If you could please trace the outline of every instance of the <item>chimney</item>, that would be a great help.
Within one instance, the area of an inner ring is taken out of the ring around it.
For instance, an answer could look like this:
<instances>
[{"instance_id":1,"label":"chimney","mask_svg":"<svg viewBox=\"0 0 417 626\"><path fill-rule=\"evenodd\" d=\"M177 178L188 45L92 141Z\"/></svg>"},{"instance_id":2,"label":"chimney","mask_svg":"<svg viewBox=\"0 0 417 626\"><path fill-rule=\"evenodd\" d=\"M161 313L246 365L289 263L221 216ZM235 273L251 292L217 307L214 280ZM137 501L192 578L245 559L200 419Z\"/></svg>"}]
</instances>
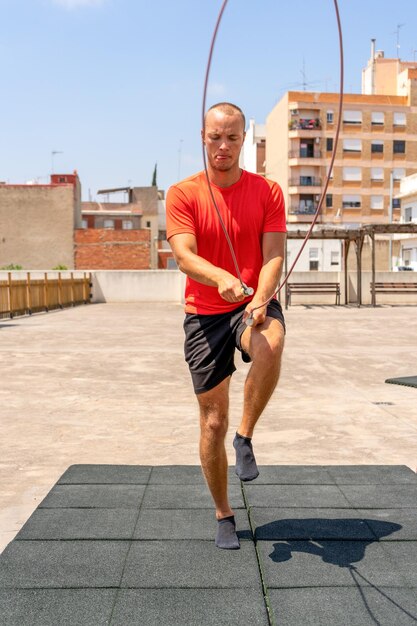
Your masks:
<instances>
[{"instance_id":1,"label":"chimney","mask_svg":"<svg viewBox=\"0 0 417 626\"><path fill-rule=\"evenodd\" d=\"M371 60L373 61L375 58L375 48L376 40L377 39L373 38L371 40Z\"/></svg>"}]
</instances>

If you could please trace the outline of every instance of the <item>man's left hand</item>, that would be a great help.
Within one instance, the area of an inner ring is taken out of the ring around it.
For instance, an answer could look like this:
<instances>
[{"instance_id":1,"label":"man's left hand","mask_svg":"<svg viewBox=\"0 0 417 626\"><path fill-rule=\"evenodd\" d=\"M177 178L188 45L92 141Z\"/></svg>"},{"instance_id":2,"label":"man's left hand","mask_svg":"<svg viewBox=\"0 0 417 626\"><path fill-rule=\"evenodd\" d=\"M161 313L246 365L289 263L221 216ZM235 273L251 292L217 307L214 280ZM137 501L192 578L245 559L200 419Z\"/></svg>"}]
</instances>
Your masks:
<instances>
[{"instance_id":1,"label":"man's left hand","mask_svg":"<svg viewBox=\"0 0 417 626\"><path fill-rule=\"evenodd\" d=\"M253 320L252 327L260 325L264 323L266 318L267 305L257 308L262 302L256 303L254 299L249 303L245 309L243 316L243 321L245 322L247 318L251 316Z\"/></svg>"}]
</instances>

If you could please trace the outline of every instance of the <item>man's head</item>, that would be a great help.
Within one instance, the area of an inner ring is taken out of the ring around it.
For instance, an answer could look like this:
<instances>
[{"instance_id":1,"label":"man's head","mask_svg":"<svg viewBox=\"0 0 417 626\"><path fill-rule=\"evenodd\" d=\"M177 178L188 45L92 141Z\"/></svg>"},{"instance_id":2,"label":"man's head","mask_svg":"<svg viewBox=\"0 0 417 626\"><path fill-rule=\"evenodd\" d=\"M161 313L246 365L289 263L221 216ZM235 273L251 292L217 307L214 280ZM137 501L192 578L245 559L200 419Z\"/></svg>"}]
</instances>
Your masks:
<instances>
[{"instance_id":1,"label":"man's head","mask_svg":"<svg viewBox=\"0 0 417 626\"><path fill-rule=\"evenodd\" d=\"M210 107L206 113L204 120L204 127L201 133L206 149L209 165L213 170L221 172L235 172L239 171L239 157L245 136L245 118L241 109L235 105L227 102L221 102Z\"/></svg>"}]
</instances>

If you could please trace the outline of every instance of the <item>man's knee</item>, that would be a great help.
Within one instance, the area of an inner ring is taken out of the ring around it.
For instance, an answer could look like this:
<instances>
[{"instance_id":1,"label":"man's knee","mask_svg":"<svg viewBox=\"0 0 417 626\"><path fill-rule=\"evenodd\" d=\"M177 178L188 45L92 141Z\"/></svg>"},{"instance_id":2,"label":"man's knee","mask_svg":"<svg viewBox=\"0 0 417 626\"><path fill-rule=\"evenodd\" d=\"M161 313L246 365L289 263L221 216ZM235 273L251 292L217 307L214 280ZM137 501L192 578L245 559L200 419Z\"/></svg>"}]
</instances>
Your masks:
<instances>
[{"instance_id":1,"label":"man's knee","mask_svg":"<svg viewBox=\"0 0 417 626\"><path fill-rule=\"evenodd\" d=\"M267 366L272 366L280 363L282 353L284 345L284 334L280 327L276 327L265 333L259 333L252 345L252 360L261 362Z\"/></svg>"},{"instance_id":2,"label":"man's knee","mask_svg":"<svg viewBox=\"0 0 417 626\"><path fill-rule=\"evenodd\" d=\"M198 395L198 399L200 408L200 423L202 432L209 435L216 436L224 436L227 430L228 422L228 399L224 393L218 394L214 391Z\"/></svg>"}]
</instances>

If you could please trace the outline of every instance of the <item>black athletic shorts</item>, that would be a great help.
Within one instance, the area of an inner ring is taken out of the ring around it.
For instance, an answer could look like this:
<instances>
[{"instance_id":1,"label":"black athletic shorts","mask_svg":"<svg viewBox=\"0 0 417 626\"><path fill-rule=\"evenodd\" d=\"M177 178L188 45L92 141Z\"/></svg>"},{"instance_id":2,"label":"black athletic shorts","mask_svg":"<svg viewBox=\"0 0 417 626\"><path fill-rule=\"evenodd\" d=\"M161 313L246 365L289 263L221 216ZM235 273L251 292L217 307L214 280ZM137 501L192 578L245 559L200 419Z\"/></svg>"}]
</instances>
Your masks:
<instances>
[{"instance_id":1,"label":"black athletic shorts","mask_svg":"<svg viewBox=\"0 0 417 626\"><path fill-rule=\"evenodd\" d=\"M243 362L251 362L251 357L241 349L241 337L247 325L242 320L247 303L227 313L211 315L187 314L184 321L185 341L184 345L185 359L189 366L195 393L199 394L212 389L235 371L234 358L235 347L241 351ZM283 326L285 332L285 321L280 303L274 299L267 305L267 316L277 319Z\"/></svg>"}]
</instances>

